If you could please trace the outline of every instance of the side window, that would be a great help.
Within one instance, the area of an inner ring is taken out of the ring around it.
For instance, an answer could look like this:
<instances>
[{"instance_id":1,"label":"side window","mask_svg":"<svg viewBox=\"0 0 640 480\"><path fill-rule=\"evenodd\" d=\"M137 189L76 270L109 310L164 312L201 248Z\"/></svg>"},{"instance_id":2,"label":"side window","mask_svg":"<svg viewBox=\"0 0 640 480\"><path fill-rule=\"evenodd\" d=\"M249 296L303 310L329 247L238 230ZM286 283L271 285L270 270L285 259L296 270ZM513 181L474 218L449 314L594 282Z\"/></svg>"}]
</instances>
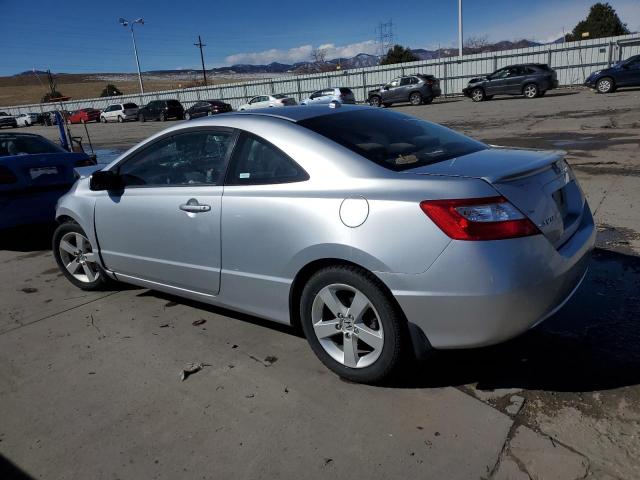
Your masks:
<instances>
[{"instance_id":1,"label":"side window","mask_svg":"<svg viewBox=\"0 0 640 480\"><path fill-rule=\"evenodd\" d=\"M513 67L509 69L509 71L508 76L511 77L519 76L524 74L524 71L522 67Z\"/></svg>"},{"instance_id":2,"label":"side window","mask_svg":"<svg viewBox=\"0 0 640 480\"><path fill-rule=\"evenodd\" d=\"M227 176L226 184L233 185L274 184L296 182L309 179L308 174L292 160L277 148L266 141L252 134L243 133L235 149L231 163L231 167Z\"/></svg>"},{"instance_id":3,"label":"side window","mask_svg":"<svg viewBox=\"0 0 640 480\"><path fill-rule=\"evenodd\" d=\"M400 81L400 86L407 86L411 84L411 78L409 77L402 77Z\"/></svg>"},{"instance_id":4,"label":"side window","mask_svg":"<svg viewBox=\"0 0 640 480\"><path fill-rule=\"evenodd\" d=\"M216 131L209 130L183 133L168 137L159 141L128 158L119 166L118 170L123 179L126 186L157 186L216 185L221 183L225 168L226 160L233 135L230 131Z\"/></svg>"},{"instance_id":5,"label":"side window","mask_svg":"<svg viewBox=\"0 0 640 480\"><path fill-rule=\"evenodd\" d=\"M510 70L506 68L497 71L493 74L492 74L490 78L493 80L494 79L500 79L504 78L508 75L509 71Z\"/></svg>"},{"instance_id":6,"label":"side window","mask_svg":"<svg viewBox=\"0 0 640 480\"><path fill-rule=\"evenodd\" d=\"M316 91L310 95L310 98L313 99L320 97L322 95L322 91Z\"/></svg>"},{"instance_id":7,"label":"side window","mask_svg":"<svg viewBox=\"0 0 640 480\"><path fill-rule=\"evenodd\" d=\"M121 111L122 109L122 105L116 105L114 108L114 110Z\"/></svg>"},{"instance_id":8,"label":"side window","mask_svg":"<svg viewBox=\"0 0 640 480\"><path fill-rule=\"evenodd\" d=\"M334 94L334 89L325 89L327 90L323 90L321 93L322 96L333 96Z\"/></svg>"},{"instance_id":9,"label":"side window","mask_svg":"<svg viewBox=\"0 0 640 480\"><path fill-rule=\"evenodd\" d=\"M411 77L411 84L418 84L420 81L420 79L416 77Z\"/></svg>"}]
</instances>

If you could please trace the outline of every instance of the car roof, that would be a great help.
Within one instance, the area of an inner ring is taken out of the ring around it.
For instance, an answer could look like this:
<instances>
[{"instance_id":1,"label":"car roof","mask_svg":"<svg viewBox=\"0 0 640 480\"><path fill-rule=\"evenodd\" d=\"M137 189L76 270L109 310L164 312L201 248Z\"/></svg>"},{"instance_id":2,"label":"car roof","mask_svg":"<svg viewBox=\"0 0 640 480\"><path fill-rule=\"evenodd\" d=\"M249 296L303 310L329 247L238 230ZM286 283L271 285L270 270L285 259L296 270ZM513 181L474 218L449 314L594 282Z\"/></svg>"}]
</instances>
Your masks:
<instances>
[{"instance_id":1,"label":"car roof","mask_svg":"<svg viewBox=\"0 0 640 480\"><path fill-rule=\"evenodd\" d=\"M319 105L317 106L290 106L275 108L264 108L247 111L225 113L221 115L243 116L257 115L284 119L293 122L298 122L316 117L351 111L356 111L366 109L375 109L375 107L351 105L342 105L338 107L331 107L328 105Z\"/></svg>"}]
</instances>

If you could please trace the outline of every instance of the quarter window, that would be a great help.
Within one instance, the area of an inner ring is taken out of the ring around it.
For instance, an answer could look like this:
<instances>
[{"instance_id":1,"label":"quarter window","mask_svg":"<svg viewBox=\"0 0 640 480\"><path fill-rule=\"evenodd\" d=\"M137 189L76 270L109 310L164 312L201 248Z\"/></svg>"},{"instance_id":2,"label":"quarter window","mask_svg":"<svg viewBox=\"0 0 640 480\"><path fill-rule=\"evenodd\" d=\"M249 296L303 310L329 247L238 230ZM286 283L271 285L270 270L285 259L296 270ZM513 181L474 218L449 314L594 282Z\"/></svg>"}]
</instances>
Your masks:
<instances>
[{"instance_id":1,"label":"quarter window","mask_svg":"<svg viewBox=\"0 0 640 480\"><path fill-rule=\"evenodd\" d=\"M232 185L272 184L302 181L309 178L306 172L280 150L263 139L251 134L243 133L235 149L226 183Z\"/></svg>"},{"instance_id":2,"label":"quarter window","mask_svg":"<svg viewBox=\"0 0 640 480\"><path fill-rule=\"evenodd\" d=\"M226 160L233 134L226 131L222 132L209 130L183 133L162 139L126 160L118 169L126 186L174 186L197 185L216 185L221 183L226 164Z\"/></svg>"}]
</instances>

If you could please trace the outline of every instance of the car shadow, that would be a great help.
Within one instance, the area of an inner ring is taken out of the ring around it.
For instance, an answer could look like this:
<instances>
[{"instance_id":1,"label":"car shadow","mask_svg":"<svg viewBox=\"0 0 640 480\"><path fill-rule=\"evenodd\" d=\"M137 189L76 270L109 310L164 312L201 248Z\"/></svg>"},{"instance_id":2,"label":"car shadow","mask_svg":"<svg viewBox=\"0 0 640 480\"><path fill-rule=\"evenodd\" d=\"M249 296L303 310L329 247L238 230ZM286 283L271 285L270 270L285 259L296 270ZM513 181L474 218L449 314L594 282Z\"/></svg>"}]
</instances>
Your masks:
<instances>
[{"instance_id":1,"label":"car shadow","mask_svg":"<svg viewBox=\"0 0 640 480\"><path fill-rule=\"evenodd\" d=\"M57 224L51 223L30 225L26 226L16 227L0 231L0 250L4 250L18 252L33 252L38 251L51 250L52 246L52 238Z\"/></svg>"},{"instance_id":2,"label":"car shadow","mask_svg":"<svg viewBox=\"0 0 640 480\"><path fill-rule=\"evenodd\" d=\"M298 329L292 326L275 322L251 315L231 310L176 296L163 292L152 290L146 290L136 295L139 297L152 297L167 301L170 305L180 304L211 313L223 316L273 330L299 337L304 337L303 333Z\"/></svg>"},{"instance_id":3,"label":"car shadow","mask_svg":"<svg viewBox=\"0 0 640 480\"><path fill-rule=\"evenodd\" d=\"M571 90L569 91L558 91L550 92L546 93L543 97L539 97L531 100L538 100L542 99L558 97L574 95L580 94L582 90ZM491 102L513 100L530 100L521 95L500 95L498 94L489 100L485 100L485 102Z\"/></svg>"},{"instance_id":4,"label":"car shadow","mask_svg":"<svg viewBox=\"0 0 640 480\"><path fill-rule=\"evenodd\" d=\"M640 384L640 257L596 248L589 272L581 288L563 309L537 327L518 338L494 347L454 351L438 351L424 363L413 365L391 381L389 386L409 388L456 386L475 384L477 390L488 390L514 388L563 392L589 392Z\"/></svg>"},{"instance_id":5,"label":"car shadow","mask_svg":"<svg viewBox=\"0 0 640 480\"><path fill-rule=\"evenodd\" d=\"M34 478L25 472L1 454L0 455L0 478L8 480L33 480Z\"/></svg>"}]
</instances>

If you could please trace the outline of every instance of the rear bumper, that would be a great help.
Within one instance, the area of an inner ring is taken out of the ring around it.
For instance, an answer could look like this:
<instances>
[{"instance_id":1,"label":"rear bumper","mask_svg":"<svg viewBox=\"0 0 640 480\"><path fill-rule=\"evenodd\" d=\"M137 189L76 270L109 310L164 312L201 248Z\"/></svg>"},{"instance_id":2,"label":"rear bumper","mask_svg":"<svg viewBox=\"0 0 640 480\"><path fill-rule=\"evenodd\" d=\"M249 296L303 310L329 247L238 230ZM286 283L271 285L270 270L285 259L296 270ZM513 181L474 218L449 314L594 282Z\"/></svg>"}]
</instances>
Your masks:
<instances>
[{"instance_id":1,"label":"rear bumper","mask_svg":"<svg viewBox=\"0 0 640 480\"><path fill-rule=\"evenodd\" d=\"M429 269L421 275L377 273L392 291L409 322L422 330L433 347L442 349L478 347L499 343L523 333L557 311L574 293L584 277L595 240L595 228L589 208L585 203L584 217L577 232L557 251L543 235L499 241L477 242L452 241Z\"/></svg>"},{"instance_id":2,"label":"rear bumper","mask_svg":"<svg viewBox=\"0 0 640 480\"><path fill-rule=\"evenodd\" d=\"M72 185L66 185L58 188L43 192L31 193L18 192L4 193L0 193L0 229L24 225L49 222L55 221L55 209L58 199L66 193Z\"/></svg>"}]
</instances>

